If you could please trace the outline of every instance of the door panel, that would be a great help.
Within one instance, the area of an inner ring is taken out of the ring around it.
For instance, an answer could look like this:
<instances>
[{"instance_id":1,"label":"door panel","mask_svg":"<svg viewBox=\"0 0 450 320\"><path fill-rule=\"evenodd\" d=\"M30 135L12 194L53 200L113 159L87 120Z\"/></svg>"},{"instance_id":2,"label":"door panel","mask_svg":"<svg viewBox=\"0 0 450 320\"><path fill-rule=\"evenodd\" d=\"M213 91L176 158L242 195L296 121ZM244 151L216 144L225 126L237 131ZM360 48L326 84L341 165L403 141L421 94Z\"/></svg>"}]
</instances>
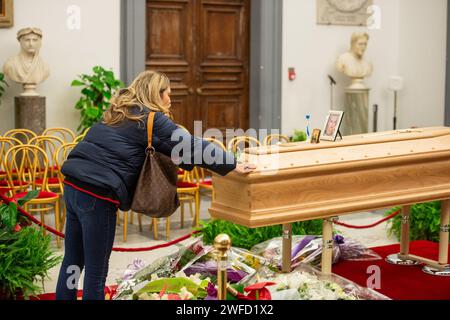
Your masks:
<instances>
[{"instance_id":1,"label":"door panel","mask_svg":"<svg viewBox=\"0 0 450 320\"><path fill-rule=\"evenodd\" d=\"M172 104L174 120L185 126L192 132L194 121L203 121L203 130L210 128L238 128L247 129L249 108L248 95L249 37L249 0L147 0L147 69L152 69L166 73L171 80L172 94Z\"/></svg>"},{"instance_id":2,"label":"door panel","mask_svg":"<svg viewBox=\"0 0 450 320\"><path fill-rule=\"evenodd\" d=\"M200 19L199 43L200 59L197 68L200 92L199 96L204 125L204 130L213 127L223 130L227 128L238 128L247 129L248 125L248 68L249 60L248 56L249 2L242 0L225 1L221 0L202 0L199 13Z\"/></svg>"},{"instance_id":3,"label":"door panel","mask_svg":"<svg viewBox=\"0 0 450 320\"><path fill-rule=\"evenodd\" d=\"M179 0L161 1L155 0L153 1L147 1L147 49L146 68L163 72L171 79L172 99L172 112L174 117L174 121L187 126L189 130L193 129L187 125L193 123L195 117L190 111L195 102L195 98L192 93L192 88L194 84L193 73L193 66L195 65L194 52L192 46L192 28L185 27L193 24L193 8L192 1L184 0Z\"/></svg>"}]
</instances>

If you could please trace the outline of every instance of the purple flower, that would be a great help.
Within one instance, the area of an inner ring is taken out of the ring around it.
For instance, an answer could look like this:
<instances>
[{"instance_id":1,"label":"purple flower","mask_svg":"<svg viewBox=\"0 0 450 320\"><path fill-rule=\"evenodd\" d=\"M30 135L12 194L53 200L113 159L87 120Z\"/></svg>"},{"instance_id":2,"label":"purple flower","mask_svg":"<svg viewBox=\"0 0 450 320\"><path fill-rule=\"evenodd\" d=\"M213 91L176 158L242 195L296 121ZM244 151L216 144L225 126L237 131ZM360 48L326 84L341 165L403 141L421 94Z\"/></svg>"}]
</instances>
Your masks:
<instances>
[{"instance_id":1,"label":"purple flower","mask_svg":"<svg viewBox=\"0 0 450 320\"><path fill-rule=\"evenodd\" d=\"M207 287L206 289L207 293L207 298L206 296L205 300L217 300L217 297L218 293L216 288L214 284L210 282Z\"/></svg>"},{"instance_id":2,"label":"purple flower","mask_svg":"<svg viewBox=\"0 0 450 320\"><path fill-rule=\"evenodd\" d=\"M204 263L197 263L184 270L184 273L188 276L192 275L199 274L207 276L217 276L217 262L213 261L208 261ZM228 281L232 283L236 283L240 281L248 274L241 270L236 270L228 267L227 272Z\"/></svg>"},{"instance_id":3,"label":"purple flower","mask_svg":"<svg viewBox=\"0 0 450 320\"><path fill-rule=\"evenodd\" d=\"M344 239L345 240L343 236L339 235L335 235L334 237L334 241L338 244L343 244L345 243Z\"/></svg>"}]
</instances>

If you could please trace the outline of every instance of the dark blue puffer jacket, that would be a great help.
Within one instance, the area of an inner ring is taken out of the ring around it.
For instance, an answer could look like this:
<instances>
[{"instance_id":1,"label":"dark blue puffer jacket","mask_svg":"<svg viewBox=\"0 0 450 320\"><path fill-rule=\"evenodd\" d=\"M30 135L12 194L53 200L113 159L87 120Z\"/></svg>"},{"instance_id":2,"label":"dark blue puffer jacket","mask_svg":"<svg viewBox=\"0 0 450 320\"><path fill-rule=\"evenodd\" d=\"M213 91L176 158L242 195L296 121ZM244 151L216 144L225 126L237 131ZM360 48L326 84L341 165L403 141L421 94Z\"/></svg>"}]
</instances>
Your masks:
<instances>
[{"instance_id":1,"label":"dark blue puffer jacket","mask_svg":"<svg viewBox=\"0 0 450 320\"><path fill-rule=\"evenodd\" d=\"M108 126L102 123L98 123L91 128L83 141L72 150L62 168L62 173L71 184L105 197L110 197L120 203L120 210L129 211L137 183L145 158L145 151L147 147L147 128L148 112L142 121L124 121L120 126ZM177 163L181 169L193 170L194 164L224 176L236 168L236 162L233 154L224 151L215 145L193 136L181 129L162 113L156 113L153 132L153 145L156 151L164 154L170 157L174 148L182 141L189 142L190 149L187 154L179 154L181 163ZM210 164L210 160L205 161L201 155L206 148L217 162ZM172 135L180 137L176 141L172 141Z\"/></svg>"}]
</instances>

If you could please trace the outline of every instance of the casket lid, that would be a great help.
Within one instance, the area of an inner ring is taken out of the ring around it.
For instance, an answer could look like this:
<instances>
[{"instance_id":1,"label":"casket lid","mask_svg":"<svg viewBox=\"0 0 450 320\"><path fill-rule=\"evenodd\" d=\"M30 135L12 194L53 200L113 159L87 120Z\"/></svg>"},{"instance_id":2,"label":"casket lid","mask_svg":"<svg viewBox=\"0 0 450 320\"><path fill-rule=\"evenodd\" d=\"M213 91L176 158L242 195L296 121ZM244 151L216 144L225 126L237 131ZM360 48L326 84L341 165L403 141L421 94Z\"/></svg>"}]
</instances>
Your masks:
<instances>
[{"instance_id":1,"label":"casket lid","mask_svg":"<svg viewBox=\"0 0 450 320\"><path fill-rule=\"evenodd\" d=\"M302 169L317 170L323 170L323 166L351 166L361 162L368 164L374 161L392 161L406 157L419 157L434 155L444 152L450 152L450 127L436 127L432 128L409 129L351 136L346 136L342 140L334 142L322 141L318 144L312 144L307 142L282 144L268 147L250 148L245 150L240 159L256 164L258 168L250 176L276 171L277 173L288 170Z\"/></svg>"}]
</instances>

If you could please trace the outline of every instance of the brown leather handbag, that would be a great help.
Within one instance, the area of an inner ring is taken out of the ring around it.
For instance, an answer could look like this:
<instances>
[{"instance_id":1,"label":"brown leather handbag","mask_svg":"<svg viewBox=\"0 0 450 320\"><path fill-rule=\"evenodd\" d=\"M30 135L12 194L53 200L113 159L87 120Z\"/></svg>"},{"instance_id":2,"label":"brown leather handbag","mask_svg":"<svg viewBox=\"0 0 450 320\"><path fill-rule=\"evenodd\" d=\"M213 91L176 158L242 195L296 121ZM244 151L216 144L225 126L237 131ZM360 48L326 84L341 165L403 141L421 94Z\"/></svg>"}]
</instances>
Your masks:
<instances>
[{"instance_id":1,"label":"brown leather handbag","mask_svg":"<svg viewBox=\"0 0 450 320\"><path fill-rule=\"evenodd\" d=\"M155 218L167 217L173 214L180 205L177 190L177 180L178 182L177 166L171 160L171 159L163 154L156 152L152 144L153 129L155 113L151 111L148 118L148 124L147 128L148 134L148 146L146 150L146 157L136 188L132 203L131 209L135 212L140 213Z\"/></svg>"}]
</instances>

